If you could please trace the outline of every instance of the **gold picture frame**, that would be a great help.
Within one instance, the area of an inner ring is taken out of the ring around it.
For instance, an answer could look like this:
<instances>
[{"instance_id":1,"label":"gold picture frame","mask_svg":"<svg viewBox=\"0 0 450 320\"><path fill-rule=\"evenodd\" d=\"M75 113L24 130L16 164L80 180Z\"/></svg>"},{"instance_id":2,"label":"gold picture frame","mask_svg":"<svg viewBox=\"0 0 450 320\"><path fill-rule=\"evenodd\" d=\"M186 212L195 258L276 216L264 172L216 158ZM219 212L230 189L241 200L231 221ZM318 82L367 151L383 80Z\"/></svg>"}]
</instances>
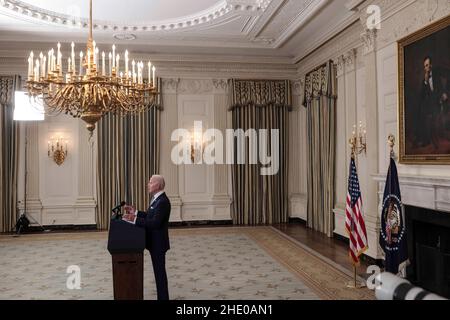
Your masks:
<instances>
[{"instance_id":1,"label":"gold picture frame","mask_svg":"<svg viewBox=\"0 0 450 320\"><path fill-rule=\"evenodd\" d=\"M399 133L400 163L407 164L443 165L450 164L450 103L448 98L450 87L450 39L450 15L398 41L398 78L399 106L398 110L399 126Z\"/></svg>"}]
</instances>

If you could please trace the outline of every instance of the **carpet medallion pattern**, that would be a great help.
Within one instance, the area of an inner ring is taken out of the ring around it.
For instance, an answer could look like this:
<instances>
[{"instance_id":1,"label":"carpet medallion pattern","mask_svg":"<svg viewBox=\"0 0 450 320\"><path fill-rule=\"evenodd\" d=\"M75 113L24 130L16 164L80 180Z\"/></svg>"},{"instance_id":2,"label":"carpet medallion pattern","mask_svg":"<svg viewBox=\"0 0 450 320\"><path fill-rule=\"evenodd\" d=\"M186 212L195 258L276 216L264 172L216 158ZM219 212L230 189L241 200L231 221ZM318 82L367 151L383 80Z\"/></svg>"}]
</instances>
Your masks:
<instances>
[{"instance_id":1,"label":"carpet medallion pattern","mask_svg":"<svg viewBox=\"0 0 450 320\"><path fill-rule=\"evenodd\" d=\"M374 299L373 293L367 289L355 290L347 289L344 284L351 279L348 275L270 227L236 228L170 229L171 247L166 256L166 261L169 284L170 299L191 300L216 299L224 300L271 299L275 300L348 299ZM111 257L107 249L107 232L86 232L80 233L24 235L19 238L8 236L0 236L0 299L113 299ZM144 258L144 299L156 299L156 292L150 255L145 251ZM68 277L67 268L72 265L79 266L81 273L81 289L69 290L66 284Z\"/></svg>"}]
</instances>

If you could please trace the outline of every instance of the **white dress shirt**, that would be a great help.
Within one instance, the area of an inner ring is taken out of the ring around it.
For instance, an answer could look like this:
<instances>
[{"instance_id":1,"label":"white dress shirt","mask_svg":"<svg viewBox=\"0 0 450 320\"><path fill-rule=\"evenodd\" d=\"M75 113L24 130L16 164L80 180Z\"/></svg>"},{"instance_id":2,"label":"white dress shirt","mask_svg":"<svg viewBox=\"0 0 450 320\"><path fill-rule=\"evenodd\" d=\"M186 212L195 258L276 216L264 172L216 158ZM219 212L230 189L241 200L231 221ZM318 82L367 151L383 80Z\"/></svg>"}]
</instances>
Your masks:
<instances>
[{"instance_id":1,"label":"white dress shirt","mask_svg":"<svg viewBox=\"0 0 450 320\"><path fill-rule=\"evenodd\" d=\"M432 92L434 92L434 90L433 77L432 72L430 72L430 76L428 81L425 81L425 83L427 86L428 84Z\"/></svg>"}]
</instances>

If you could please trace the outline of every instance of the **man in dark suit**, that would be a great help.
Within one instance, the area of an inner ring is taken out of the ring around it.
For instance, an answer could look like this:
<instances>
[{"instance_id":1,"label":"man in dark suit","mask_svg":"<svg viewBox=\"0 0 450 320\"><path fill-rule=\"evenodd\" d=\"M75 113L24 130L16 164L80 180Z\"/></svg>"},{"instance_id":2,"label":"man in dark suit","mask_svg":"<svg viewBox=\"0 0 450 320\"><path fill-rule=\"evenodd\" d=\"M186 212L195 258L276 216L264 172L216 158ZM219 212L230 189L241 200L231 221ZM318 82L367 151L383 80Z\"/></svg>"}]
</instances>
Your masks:
<instances>
[{"instance_id":1,"label":"man in dark suit","mask_svg":"<svg viewBox=\"0 0 450 320\"><path fill-rule=\"evenodd\" d=\"M418 130L417 141L418 146L425 146L431 143L436 150L439 146L439 139L443 137L444 135L443 131L446 124L444 118L443 118L447 113L449 86L448 76L444 70L433 66L431 57L427 56L424 60L424 78L421 85L419 111L417 115L417 126Z\"/></svg>"},{"instance_id":2,"label":"man in dark suit","mask_svg":"<svg viewBox=\"0 0 450 320\"><path fill-rule=\"evenodd\" d=\"M167 275L165 265L165 254L170 248L168 232L168 227L171 208L170 202L164 191L165 186L164 177L157 175L153 175L149 181L147 187L149 193L152 197L149 207L146 212L136 211L134 207L129 205L125 205L126 214L123 219L140 227L145 228L146 232L146 247L149 251L151 255L157 290L157 294L158 300L169 300Z\"/></svg>"}]
</instances>

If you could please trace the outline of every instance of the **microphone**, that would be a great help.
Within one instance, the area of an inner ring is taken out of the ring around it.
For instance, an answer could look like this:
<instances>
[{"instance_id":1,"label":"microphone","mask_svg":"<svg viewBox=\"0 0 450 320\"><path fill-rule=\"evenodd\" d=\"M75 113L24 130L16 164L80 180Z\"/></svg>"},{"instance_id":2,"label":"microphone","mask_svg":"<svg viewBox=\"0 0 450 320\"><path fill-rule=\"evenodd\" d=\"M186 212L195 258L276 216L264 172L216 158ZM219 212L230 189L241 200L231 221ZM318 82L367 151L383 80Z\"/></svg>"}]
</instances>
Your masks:
<instances>
[{"instance_id":1,"label":"microphone","mask_svg":"<svg viewBox=\"0 0 450 320\"><path fill-rule=\"evenodd\" d=\"M127 203L124 201L120 201L122 202L111 210L113 211L111 212L116 213L116 211L120 211L121 207L122 207Z\"/></svg>"}]
</instances>

